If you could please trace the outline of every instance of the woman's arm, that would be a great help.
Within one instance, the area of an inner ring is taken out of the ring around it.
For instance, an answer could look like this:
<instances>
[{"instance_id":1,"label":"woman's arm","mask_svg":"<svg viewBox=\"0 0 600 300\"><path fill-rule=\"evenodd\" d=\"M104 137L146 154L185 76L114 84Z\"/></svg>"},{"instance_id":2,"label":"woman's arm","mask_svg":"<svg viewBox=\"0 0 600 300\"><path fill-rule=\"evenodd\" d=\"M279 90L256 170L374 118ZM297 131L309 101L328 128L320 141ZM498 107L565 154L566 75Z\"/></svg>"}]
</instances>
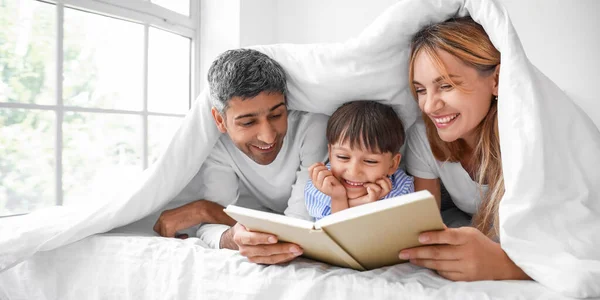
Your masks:
<instances>
[{"instance_id":1,"label":"woman's arm","mask_svg":"<svg viewBox=\"0 0 600 300\"><path fill-rule=\"evenodd\" d=\"M441 209L441 189L439 177L438 179L426 179L414 176L414 188L415 192L423 190L428 190L435 198L439 209L440 207Z\"/></svg>"}]
</instances>

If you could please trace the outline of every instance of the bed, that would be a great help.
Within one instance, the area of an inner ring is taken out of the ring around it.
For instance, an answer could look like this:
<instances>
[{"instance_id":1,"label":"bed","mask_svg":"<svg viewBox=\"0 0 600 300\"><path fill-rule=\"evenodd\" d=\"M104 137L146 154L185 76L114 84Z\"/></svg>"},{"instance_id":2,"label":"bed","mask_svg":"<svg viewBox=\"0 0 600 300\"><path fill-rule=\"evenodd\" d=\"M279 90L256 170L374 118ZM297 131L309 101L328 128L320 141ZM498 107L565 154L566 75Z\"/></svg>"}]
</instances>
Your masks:
<instances>
[{"instance_id":1,"label":"bed","mask_svg":"<svg viewBox=\"0 0 600 300\"><path fill-rule=\"evenodd\" d=\"M589 117L557 86L528 61L506 11L495 0L403 0L392 6L358 36L344 43L308 45L270 45L253 47L277 60L288 71L289 108L330 114L343 102L359 99L378 99L395 107L408 127L421 115L407 88L407 62L411 36L424 25L445 20L452 16L469 14L484 27L502 56L498 102L499 127L506 192L500 206L500 241L506 254L536 281L474 282L449 282L431 271L405 264L364 272L342 269L303 259L281 266L252 265L234 251L207 249L198 238L182 240L157 237L150 230L162 208L182 191L199 169L219 135L210 117L210 105L206 91L199 96L166 150L154 164L129 184L129 188L111 198L90 200L86 205L53 207L22 216L0 219L0 299L286 299L338 298L343 299L406 299L423 298L480 299L495 298L560 299L566 297L600 297L600 236L596 231L600 226L600 171L600 132ZM568 174L569 182L557 174Z\"/></svg>"},{"instance_id":2,"label":"bed","mask_svg":"<svg viewBox=\"0 0 600 300\"><path fill-rule=\"evenodd\" d=\"M300 299L548 299L566 299L538 283L527 281L513 281L499 282L487 281L471 283L447 281L430 270L417 267L408 263L364 272L334 267L304 258L300 258L286 265L276 266L254 265L233 250L208 250L200 239L190 238L184 240L158 237L150 230L157 216L153 215L137 222L110 232L94 235L55 250L40 252L24 262L0 274L0 299L64 299Z\"/></svg>"}]
</instances>

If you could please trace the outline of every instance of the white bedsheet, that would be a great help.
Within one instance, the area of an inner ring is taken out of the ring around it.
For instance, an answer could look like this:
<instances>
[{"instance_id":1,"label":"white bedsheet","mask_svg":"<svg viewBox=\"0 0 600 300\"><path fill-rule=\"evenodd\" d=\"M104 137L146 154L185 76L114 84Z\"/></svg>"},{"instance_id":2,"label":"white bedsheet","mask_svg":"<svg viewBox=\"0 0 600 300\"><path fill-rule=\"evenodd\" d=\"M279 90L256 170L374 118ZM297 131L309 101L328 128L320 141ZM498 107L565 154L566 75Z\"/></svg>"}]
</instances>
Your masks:
<instances>
[{"instance_id":1,"label":"white bedsheet","mask_svg":"<svg viewBox=\"0 0 600 300\"><path fill-rule=\"evenodd\" d=\"M567 299L537 283L528 281L457 283L446 280L429 270L405 264L364 272L334 267L302 258L284 266L264 266L251 263L234 251L205 249L201 241L195 237L185 240L160 238L150 231L156 215L110 233L95 235L61 248L37 253L30 259L0 274L0 299L21 300L39 300L54 299L69 300L120 299L298 299L495 299Z\"/></svg>"},{"instance_id":2,"label":"white bedsheet","mask_svg":"<svg viewBox=\"0 0 600 300\"><path fill-rule=\"evenodd\" d=\"M502 56L499 90L499 126L506 192L500 206L500 226L502 247L514 262L539 283L565 295L581 297L600 297L600 212L600 133L593 123L564 92L529 62L507 14L498 2L490 0L404 0L391 7L357 37L344 43L311 45L275 45L255 47L281 63L288 73L289 108L329 113L345 101L360 99L379 99L398 108L407 126L420 114L409 93L407 76L410 39L418 29L429 23L442 21L456 14L469 14L484 27ZM67 258L71 256L80 257L87 253L76 254L77 246L108 261L97 261L99 269L118 261L118 257L109 258L111 250L117 255L124 249L105 236L92 238L75 245L68 245L91 235L104 232L139 220L158 210L181 191L196 173L219 136L211 118L207 95L204 91L195 103L164 154L121 195L110 199L93 199L81 206L56 207L19 217L0 219L0 272L9 279L15 271L11 268L22 262L27 265L45 255ZM244 274L246 266L233 258L222 267L230 273L211 272L213 258L219 255L208 251L191 252L187 250L183 255L196 259L194 272L225 278L227 283L231 282L228 274ZM294 264L289 274L305 274L316 281L300 280L301 285L298 289L291 283L272 277L273 289L286 286L304 291L303 286L342 287L335 283L339 277L324 277L323 281L308 268L297 269ZM162 259L162 243L139 238L130 246L135 250L144 245L158 249L151 254ZM45 280L38 274L29 271L23 280L34 285ZM367 289L367 282L347 282L346 289ZM139 260L128 271L154 264L151 260ZM89 276L108 276L106 272L84 274L79 275L70 274L68 279ZM256 287L269 286L259 277L244 282L257 280ZM69 282L51 281L50 285L65 287ZM58 263L46 272L64 271ZM86 287L94 289L98 281L89 280ZM272 267L267 270L284 270L284 267ZM100 242L99 250L92 247L95 242ZM38 273L43 274L47 268L39 268ZM161 273L148 273L158 278ZM189 280L181 273L181 281ZM394 283L383 281L381 286ZM165 269L149 271L169 272ZM376 287L380 279L373 279ZM124 274L134 279L135 274ZM401 283L403 278L393 278ZM101 277L101 281L112 279Z\"/></svg>"}]
</instances>

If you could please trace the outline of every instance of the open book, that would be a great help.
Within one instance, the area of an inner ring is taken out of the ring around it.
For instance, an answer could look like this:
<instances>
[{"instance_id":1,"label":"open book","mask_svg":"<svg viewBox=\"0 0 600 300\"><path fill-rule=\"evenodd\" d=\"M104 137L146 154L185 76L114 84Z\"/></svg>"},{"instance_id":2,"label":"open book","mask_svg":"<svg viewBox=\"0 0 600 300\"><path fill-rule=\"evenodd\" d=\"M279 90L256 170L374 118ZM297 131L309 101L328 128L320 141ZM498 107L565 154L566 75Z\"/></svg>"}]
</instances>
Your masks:
<instances>
[{"instance_id":1,"label":"open book","mask_svg":"<svg viewBox=\"0 0 600 300\"><path fill-rule=\"evenodd\" d=\"M292 242L301 246L306 257L342 267L348 267L358 270L367 270L403 262L398 257L400 250L421 245L418 241L418 236L421 232L444 229L439 209L433 196L427 191L421 191L350 208L327 216L315 223L282 215L249 209L233 205L227 206L224 210L227 214L245 226L247 230L275 234L280 241Z\"/></svg>"}]
</instances>

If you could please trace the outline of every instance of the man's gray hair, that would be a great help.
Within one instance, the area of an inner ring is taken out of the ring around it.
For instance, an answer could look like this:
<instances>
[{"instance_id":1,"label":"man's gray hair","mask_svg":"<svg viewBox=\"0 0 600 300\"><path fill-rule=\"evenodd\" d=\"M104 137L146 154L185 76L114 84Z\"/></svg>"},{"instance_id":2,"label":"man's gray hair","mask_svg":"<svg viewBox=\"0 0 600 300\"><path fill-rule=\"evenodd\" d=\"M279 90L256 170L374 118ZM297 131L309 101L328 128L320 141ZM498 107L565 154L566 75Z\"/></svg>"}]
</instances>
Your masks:
<instances>
[{"instance_id":1,"label":"man's gray hair","mask_svg":"<svg viewBox=\"0 0 600 300\"><path fill-rule=\"evenodd\" d=\"M243 99L252 98L263 92L275 92L283 94L285 98L287 93L285 72L279 63L259 51L248 49L237 49L227 51L221 54L212 64L208 72L208 80L210 91L210 97L212 104L219 112L224 113L232 97L240 97Z\"/></svg>"}]
</instances>

